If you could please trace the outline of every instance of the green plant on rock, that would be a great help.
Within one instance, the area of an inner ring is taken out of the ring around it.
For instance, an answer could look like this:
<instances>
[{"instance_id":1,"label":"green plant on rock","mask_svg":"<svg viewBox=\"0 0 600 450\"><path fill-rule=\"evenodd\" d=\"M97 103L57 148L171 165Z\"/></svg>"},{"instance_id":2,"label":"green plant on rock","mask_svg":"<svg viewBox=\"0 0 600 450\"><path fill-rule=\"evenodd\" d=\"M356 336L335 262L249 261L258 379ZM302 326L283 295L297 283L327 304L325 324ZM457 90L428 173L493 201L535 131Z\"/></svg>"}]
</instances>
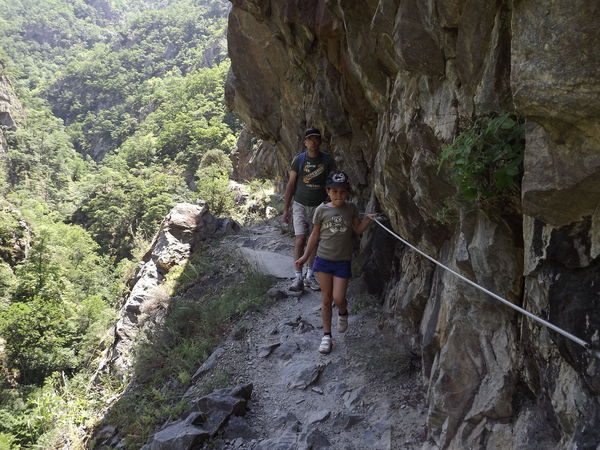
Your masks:
<instances>
[{"instance_id":1,"label":"green plant on rock","mask_svg":"<svg viewBox=\"0 0 600 450\"><path fill-rule=\"evenodd\" d=\"M274 186L272 181L268 180L254 179L244 186L247 195L243 204L238 208L234 217L235 220L246 226L257 225L279 214L283 207L279 197L274 192Z\"/></svg>"},{"instance_id":2,"label":"green plant on rock","mask_svg":"<svg viewBox=\"0 0 600 450\"><path fill-rule=\"evenodd\" d=\"M229 177L233 171L233 166L231 160L227 154L223 150L217 149L211 149L206 152L202 158L199 167L203 169L207 168L212 165L216 165L223 169Z\"/></svg>"},{"instance_id":3,"label":"green plant on rock","mask_svg":"<svg viewBox=\"0 0 600 450\"><path fill-rule=\"evenodd\" d=\"M200 167L196 173L198 197L206 202L209 208L211 213L217 216L226 214L230 214L233 209L234 203L233 194L229 189L229 175L227 169L216 164L211 164L207 167Z\"/></svg>"},{"instance_id":4,"label":"green plant on rock","mask_svg":"<svg viewBox=\"0 0 600 450\"><path fill-rule=\"evenodd\" d=\"M467 200L482 206L487 202L496 198L508 199L517 197L520 181L523 171L524 135L524 121L507 112L500 115L481 117L469 128L460 133L453 143L441 153L438 170L446 163L451 179L458 189L459 194Z\"/></svg>"}]
</instances>

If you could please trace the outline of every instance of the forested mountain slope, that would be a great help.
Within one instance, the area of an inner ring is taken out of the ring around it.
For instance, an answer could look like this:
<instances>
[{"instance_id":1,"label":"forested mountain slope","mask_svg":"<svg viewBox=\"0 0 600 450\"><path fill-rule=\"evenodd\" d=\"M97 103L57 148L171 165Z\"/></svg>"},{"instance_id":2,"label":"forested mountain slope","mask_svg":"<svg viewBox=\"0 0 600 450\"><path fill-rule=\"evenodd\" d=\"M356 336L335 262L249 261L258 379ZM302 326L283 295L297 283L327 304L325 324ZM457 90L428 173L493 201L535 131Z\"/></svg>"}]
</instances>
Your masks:
<instances>
[{"instance_id":1,"label":"forested mountain slope","mask_svg":"<svg viewBox=\"0 0 600 450\"><path fill-rule=\"evenodd\" d=\"M89 366L102 349L101 338L113 322L127 278L167 213L178 201L194 201L201 196L224 212L232 203L224 202L231 166L227 155L234 149L240 122L224 108L223 87L229 66L225 45L226 15L230 6L225 1L63 1L1 0L0 9L0 263L0 446L50 446L61 434L77 441L82 425L93 418L96 398L85 395Z\"/></svg>"}]
</instances>

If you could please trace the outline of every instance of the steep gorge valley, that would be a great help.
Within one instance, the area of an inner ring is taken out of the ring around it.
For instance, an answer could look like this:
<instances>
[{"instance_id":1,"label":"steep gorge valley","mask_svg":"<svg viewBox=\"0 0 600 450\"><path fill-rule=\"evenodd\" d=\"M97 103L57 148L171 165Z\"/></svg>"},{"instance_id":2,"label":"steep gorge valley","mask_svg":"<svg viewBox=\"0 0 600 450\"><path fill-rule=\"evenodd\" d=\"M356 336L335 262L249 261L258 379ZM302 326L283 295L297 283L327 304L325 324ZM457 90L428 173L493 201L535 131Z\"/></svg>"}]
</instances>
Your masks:
<instances>
[{"instance_id":1,"label":"steep gorge valley","mask_svg":"<svg viewBox=\"0 0 600 450\"><path fill-rule=\"evenodd\" d=\"M599 5L591 0L448 1L378 0L355 2L340 0L234 0L228 1L137 1L50 2L38 17L61 5L70 31L62 33L43 20L28 22L14 2L3 19L0 61L0 190L0 314L2 399L0 441L7 448L93 446L137 448L189 412L179 395L224 335L252 304L232 307L231 313L207 308L224 322L203 341L173 331L186 314L169 305L170 298L201 298L212 306L233 283L250 287L232 262L210 253L214 241L193 233L234 232L236 223L199 213L179 214L173 207L206 199L214 216L233 216L243 223L241 199L272 185L281 192L292 156L302 150L302 132L316 126L323 132L323 147L350 176L359 210L381 212L396 233L457 272L592 345L592 352L512 311L414 252L375 225L362 238L358 255L356 289L373 300L386 336L419 361L424 430L407 441L372 441L373 448L472 449L596 449L600 443L600 358L594 355L600 341L600 63ZM145 320L157 341L135 353L138 362L121 360L122 338ZM94 391L88 380L106 388L106 397L68 416L69 390ZM270 182L225 195L229 176L240 182L260 177ZM264 194L257 207L261 220L273 206ZM321 448L305 439L288 446ZM94 408L118 405L109 416ZM127 370L139 370L128 382Z\"/></svg>"}]
</instances>

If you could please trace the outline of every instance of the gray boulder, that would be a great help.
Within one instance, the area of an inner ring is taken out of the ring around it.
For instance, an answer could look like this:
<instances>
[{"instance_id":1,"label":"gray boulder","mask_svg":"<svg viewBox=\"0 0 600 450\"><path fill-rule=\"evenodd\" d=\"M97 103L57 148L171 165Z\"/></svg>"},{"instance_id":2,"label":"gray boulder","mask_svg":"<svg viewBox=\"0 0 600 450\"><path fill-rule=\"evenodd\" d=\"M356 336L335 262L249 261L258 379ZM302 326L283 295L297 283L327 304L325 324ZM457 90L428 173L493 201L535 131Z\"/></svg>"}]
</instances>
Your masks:
<instances>
[{"instance_id":1,"label":"gray boulder","mask_svg":"<svg viewBox=\"0 0 600 450\"><path fill-rule=\"evenodd\" d=\"M298 361L289 362L284 368L281 373L281 377L283 381L289 388L296 389L305 389L316 381L325 367L325 364L316 364L311 361L298 360Z\"/></svg>"},{"instance_id":2,"label":"gray boulder","mask_svg":"<svg viewBox=\"0 0 600 450\"><path fill-rule=\"evenodd\" d=\"M247 402L250 398L253 388L252 384L248 384L219 390L199 399L185 419L174 422L155 434L149 444L145 447L149 450L186 450L198 445L215 436L231 416L245 416ZM247 435L252 434L250 429Z\"/></svg>"}]
</instances>

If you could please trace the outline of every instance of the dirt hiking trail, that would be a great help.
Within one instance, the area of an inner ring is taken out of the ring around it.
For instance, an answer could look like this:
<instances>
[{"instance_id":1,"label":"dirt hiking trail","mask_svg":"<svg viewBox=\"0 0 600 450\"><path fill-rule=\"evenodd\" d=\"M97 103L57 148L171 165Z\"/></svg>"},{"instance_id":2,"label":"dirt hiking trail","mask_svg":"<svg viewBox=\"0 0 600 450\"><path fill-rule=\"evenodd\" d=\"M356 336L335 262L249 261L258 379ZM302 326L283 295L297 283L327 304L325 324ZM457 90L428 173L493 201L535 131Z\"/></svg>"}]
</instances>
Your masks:
<instances>
[{"instance_id":1,"label":"dirt hiking trail","mask_svg":"<svg viewBox=\"0 0 600 450\"><path fill-rule=\"evenodd\" d=\"M361 300L349 288L349 329L342 335L336 331L337 309L333 310L333 349L329 355L321 355L318 351L322 330L320 293L305 289L301 296L295 297L288 291L293 271L292 251L293 241L276 226L266 226L244 228L241 233L227 238L223 246L239 251L260 271L274 275L278 279L269 294L277 299L272 305L244 316L224 343L213 354L202 377L209 377L220 371L229 374L233 384L252 383L253 389L246 416L231 417L228 425L210 448L239 449L408 449L420 449L426 440L425 424L426 406L417 360L380 325L378 305L357 308Z\"/></svg>"}]
</instances>

